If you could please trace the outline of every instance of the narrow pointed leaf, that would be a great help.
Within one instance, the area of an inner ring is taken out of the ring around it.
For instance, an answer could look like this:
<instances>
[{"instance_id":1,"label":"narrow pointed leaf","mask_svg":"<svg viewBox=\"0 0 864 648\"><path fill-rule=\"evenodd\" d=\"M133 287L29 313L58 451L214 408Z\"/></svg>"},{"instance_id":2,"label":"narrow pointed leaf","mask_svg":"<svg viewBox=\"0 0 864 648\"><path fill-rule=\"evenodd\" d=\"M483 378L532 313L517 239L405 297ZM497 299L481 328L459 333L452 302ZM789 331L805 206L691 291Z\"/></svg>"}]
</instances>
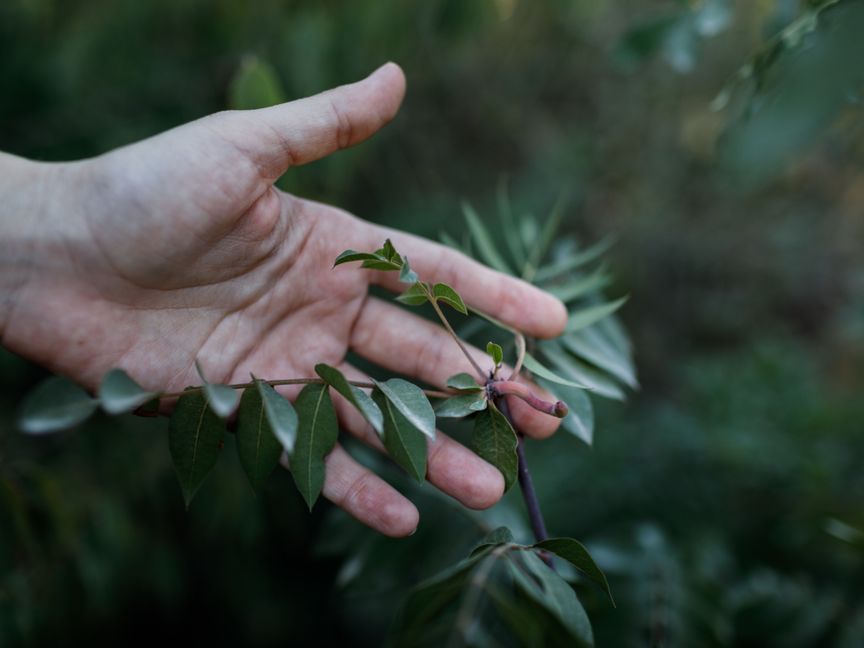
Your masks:
<instances>
[{"instance_id":1,"label":"narrow pointed leaf","mask_svg":"<svg viewBox=\"0 0 864 648\"><path fill-rule=\"evenodd\" d=\"M560 195L544 225L539 237L530 249L530 255L526 267L533 274L547 252L559 228L569 200L569 192L565 189Z\"/></svg>"},{"instance_id":2,"label":"narrow pointed leaf","mask_svg":"<svg viewBox=\"0 0 864 648\"><path fill-rule=\"evenodd\" d=\"M471 556L484 551L490 548L504 544L511 544L515 542L513 534L508 527L502 526L496 528L485 536L469 554Z\"/></svg>"},{"instance_id":3,"label":"narrow pointed leaf","mask_svg":"<svg viewBox=\"0 0 864 648\"><path fill-rule=\"evenodd\" d=\"M419 387L407 381L398 378L394 378L383 382L373 381L384 395L411 424L430 439L435 440L435 413L427 397Z\"/></svg>"},{"instance_id":4,"label":"narrow pointed leaf","mask_svg":"<svg viewBox=\"0 0 864 648\"><path fill-rule=\"evenodd\" d=\"M373 259L362 261L361 268L389 271L393 271L400 270L402 266L399 264L392 261L377 258Z\"/></svg>"},{"instance_id":5,"label":"narrow pointed leaf","mask_svg":"<svg viewBox=\"0 0 864 648\"><path fill-rule=\"evenodd\" d=\"M554 286L547 288L547 291L560 299L563 303L569 303L581 298L585 297L607 286L611 281L612 277L608 274L604 272L596 272L594 274L578 278L560 286Z\"/></svg>"},{"instance_id":6,"label":"narrow pointed leaf","mask_svg":"<svg viewBox=\"0 0 864 648\"><path fill-rule=\"evenodd\" d=\"M480 218L471 206L463 202L462 209L467 225L472 238L483 261L491 267L506 274L512 274L512 270L496 247L490 234Z\"/></svg>"},{"instance_id":7,"label":"narrow pointed leaf","mask_svg":"<svg viewBox=\"0 0 864 648\"><path fill-rule=\"evenodd\" d=\"M574 332L585 328L607 317L616 311L627 301L628 297L624 297L617 300L585 308L577 311L569 318L565 330L568 332Z\"/></svg>"},{"instance_id":8,"label":"narrow pointed leaf","mask_svg":"<svg viewBox=\"0 0 864 648\"><path fill-rule=\"evenodd\" d=\"M436 408L435 413L438 418L462 418L483 410L487 408L487 401L484 393L480 392L457 395L446 400Z\"/></svg>"},{"instance_id":9,"label":"narrow pointed leaf","mask_svg":"<svg viewBox=\"0 0 864 648\"><path fill-rule=\"evenodd\" d=\"M454 375L447 379L446 387L460 391L481 391L485 388L479 385L474 377L467 373L462 372Z\"/></svg>"},{"instance_id":10,"label":"narrow pointed leaf","mask_svg":"<svg viewBox=\"0 0 864 648\"><path fill-rule=\"evenodd\" d=\"M256 493L260 493L266 480L278 463L284 447L274 434L268 419L260 391L257 387L244 390L238 410L236 431L237 449L241 465Z\"/></svg>"},{"instance_id":11,"label":"narrow pointed leaf","mask_svg":"<svg viewBox=\"0 0 864 648\"><path fill-rule=\"evenodd\" d=\"M518 588L544 608L563 626L579 646L594 646L593 632L587 615L571 586L552 570L534 552L524 551L508 555L508 566Z\"/></svg>"},{"instance_id":12,"label":"narrow pointed leaf","mask_svg":"<svg viewBox=\"0 0 864 648\"><path fill-rule=\"evenodd\" d=\"M122 369L116 368L111 370L103 377L99 390L99 401L105 412L115 415L133 411L157 397L157 393L146 391L139 385Z\"/></svg>"},{"instance_id":13,"label":"narrow pointed leaf","mask_svg":"<svg viewBox=\"0 0 864 648\"><path fill-rule=\"evenodd\" d=\"M422 482L425 478L427 466L427 436L402 414L391 399L380 389L374 389L371 396L381 410L384 416L384 428L383 443L390 457L407 472L418 481Z\"/></svg>"},{"instance_id":14,"label":"narrow pointed leaf","mask_svg":"<svg viewBox=\"0 0 864 648\"><path fill-rule=\"evenodd\" d=\"M179 397L169 423L169 447L174 467L179 479L187 507L211 470L215 465L222 447L224 434L226 427L225 421L218 417L207 405L207 399L201 391L192 391Z\"/></svg>"},{"instance_id":15,"label":"narrow pointed leaf","mask_svg":"<svg viewBox=\"0 0 864 648\"><path fill-rule=\"evenodd\" d=\"M303 388L294 404L299 417L296 440L289 462L291 472L298 489L311 510L320 494L325 480L325 458L333 448L338 437L338 425L336 415L327 384L309 384Z\"/></svg>"},{"instance_id":16,"label":"narrow pointed leaf","mask_svg":"<svg viewBox=\"0 0 864 648\"><path fill-rule=\"evenodd\" d=\"M492 359L496 367L502 363L503 359L503 350L501 346L493 342L488 342L486 347L487 353Z\"/></svg>"},{"instance_id":17,"label":"narrow pointed leaf","mask_svg":"<svg viewBox=\"0 0 864 648\"><path fill-rule=\"evenodd\" d=\"M31 434L43 434L68 429L89 418L97 408L97 401L68 378L57 376L52 376L41 383L25 398L18 421L18 426L21 431Z\"/></svg>"},{"instance_id":18,"label":"narrow pointed leaf","mask_svg":"<svg viewBox=\"0 0 864 648\"><path fill-rule=\"evenodd\" d=\"M605 575L596 564L587 549L575 539L569 538L551 538L532 545L534 548L551 552L570 563L580 572L606 592L614 606L614 601L611 590Z\"/></svg>"},{"instance_id":19,"label":"narrow pointed leaf","mask_svg":"<svg viewBox=\"0 0 864 648\"><path fill-rule=\"evenodd\" d=\"M516 226L507 189L507 182L503 180L498 184L497 195L497 202L500 221L504 236L505 241L517 268L521 267L526 263L527 256L516 230Z\"/></svg>"},{"instance_id":20,"label":"narrow pointed leaf","mask_svg":"<svg viewBox=\"0 0 864 648\"><path fill-rule=\"evenodd\" d=\"M462 247L449 233L442 231L439 234L439 240L445 245L455 250L462 251Z\"/></svg>"},{"instance_id":21,"label":"narrow pointed leaf","mask_svg":"<svg viewBox=\"0 0 864 648\"><path fill-rule=\"evenodd\" d=\"M529 353L526 353L523 360L523 366L540 378L544 378L553 382L564 385L577 388L586 389L586 385L565 378L558 375L546 367L533 356Z\"/></svg>"},{"instance_id":22,"label":"narrow pointed leaf","mask_svg":"<svg viewBox=\"0 0 864 648\"><path fill-rule=\"evenodd\" d=\"M574 270L595 260L608 250L615 242L614 237L607 237L596 243L590 247L580 252L575 253L540 268L535 275L534 280L538 282L542 282L556 277Z\"/></svg>"},{"instance_id":23,"label":"narrow pointed leaf","mask_svg":"<svg viewBox=\"0 0 864 648\"><path fill-rule=\"evenodd\" d=\"M291 453L295 444L298 426L298 416L292 404L272 387L264 381L256 380L256 387L262 399L265 414L274 435L286 452Z\"/></svg>"},{"instance_id":24,"label":"narrow pointed leaf","mask_svg":"<svg viewBox=\"0 0 864 648\"><path fill-rule=\"evenodd\" d=\"M350 402L368 421L379 435L383 435L383 413L368 395L360 389L350 384L339 370L326 364L322 363L315 366L315 371L322 379Z\"/></svg>"},{"instance_id":25,"label":"narrow pointed leaf","mask_svg":"<svg viewBox=\"0 0 864 648\"><path fill-rule=\"evenodd\" d=\"M402 268L401 267L399 278L400 282L412 284L416 284L419 280L417 273L412 270L409 265L407 257L404 258Z\"/></svg>"},{"instance_id":26,"label":"narrow pointed leaf","mask_svg":"<svg viewBox=\"0 0 864 648\"><path fill-rule=\"evenodd\" d=\"M560 340L561 345L572 353L599 368L611 374L616 378L632 388L639 387L632 359L626 351L615 347L612 342L595 327L589 327L580 331L563 336Z\"/></svg>"},{"instance_id":27,"label":"narrow pointed leaf","mask_svg":"<svg viewBox=\"0 0 864 648\"><path fill-rule=\"evenodd\" d=\"M238 391L225 385L206 383L203 386L203 390L207 398L209 406L216 414L222 418L227 418L234 412L238 405L240 400L240 395Z\"/></svg>"},{"instance_id":28,"label":"narrow pointed leaf","mask_svg":"<svg viewBox=\"0 0 864 648\"><path fill-rule=\"evenodd\" d=\"M451 287L442 283L438 283L433 286L433 294L438 301L444 302L463 314L467 315L468 313L467 309L460 295Z\"/></svg>"},{"instance_id":29,"label":"narrow pointed leaf","mask_svg":"<svg viewBox=\"0 0 864 648\"><path fill-rule=\"evenodd\" d=\"M505 493L516 482L518 462L516 450L517 444L517 437L506 417L490 402L487 408L476 415L471 441L472 449L482 458L497 468L503 475L505 482Z\"/></svg>"},{"instance_id":30,"label":"narrow pointed leaf","mask_svg":"<svg viewBox=\"0 0 864 648\"><path fill-rule=\"evenodd\" d=\"M399 302L414 306L421 305L428 301L426 290L421 282L417 282L395 298Z\"/></svg>"},{"instance_id":31,"label":"narrow pointed leaf","mask_svg":"<svg viewBox=\"0 0 864 648\"><path fill-rule=\"evenodd\" d=\"M593 444L594 415L591 401L587 393L584 389L557 384L540 378L536 378L536 383L568 404L569 412L561 423L564 429L589 445Z\"/></svg>"},{"instance_id":32,"label":"narrow pointed leaf","mask_svg":"<svg viewBox=\"0 0 864 648\"><path fill-rule=\"evenodd\" d=\"M549 340L538 343L538 348L543 354L544 359L548 359L555 369L570 380L582 385L594 395L617 400L624 400L625 395L618 382L607 373L593 368L567 352L558 342Z\"/></svg>"},{"instance_id":33,"label":"narrow pointed leaf","mask_svg":"<svg viewBox=\"0 0 864 648\"><path fill-rule=\"evenodd\" d=\"M386 261L378 255L371 253L358 252L349 248L337 256L334 262L334 267L344 263L359 261Z\"/></svg>"}]
</instances>

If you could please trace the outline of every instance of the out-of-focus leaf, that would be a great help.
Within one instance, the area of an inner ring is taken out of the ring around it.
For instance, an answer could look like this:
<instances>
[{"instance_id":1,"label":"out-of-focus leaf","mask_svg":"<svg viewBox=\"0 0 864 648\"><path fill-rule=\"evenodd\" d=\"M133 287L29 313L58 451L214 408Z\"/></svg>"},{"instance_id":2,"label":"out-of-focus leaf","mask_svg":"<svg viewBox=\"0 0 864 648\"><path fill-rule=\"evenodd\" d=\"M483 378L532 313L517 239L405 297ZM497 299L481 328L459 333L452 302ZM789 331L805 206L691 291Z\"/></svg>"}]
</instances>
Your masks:
<instances>
[{"instance_id":1,"label":"out-of-focus leaf","mask_svg":"<svg viewBox=\"0 0 864 648\"><path fill-rule=\"evenodd\" d=\"M586 613L569 584L553 571L536 555L529 551L520 551L507 554L507 564L517 586L527 595L547 610L565 627L579 646L593 646L593 633Z\"/></svg>"},{"instance_id":2,"label":"out-of-focus leaf","mask_svg":"<svg viewBox=\"0 0 864 648\"><path fill-rule=\"evenodd\" d=\"M516 450L517 438L515 433L507 418L490 402L486 409L478 413L475 419L471 442L472 449L482 458L497 468L503 475L505 482L505 493L516 482L518 462Z\"/></svg>"},{"instance_id":3,"label":"out-of-focus leaf","mask_svg":"<svg viewBox=\"0 0 864 648\"><path fill-rule=\"evenodd\" d=\"M439 240L445 245L455 250L462 250L462 246L449 234L443 231L439 233Z\"/></svg>"},{"instance_id":4,"label":"out-of-focus leaf","mask_svg":"<svg viewBox=\"0 0 864 648\"><path fill-rule=\"evenodd\" d=\"M587 389L586 385L560 376L550 370L529 353L526 353L523 360L523 366L537 376L559 384L576 388Z\"/></svg>"},{"instance_id":5,"label":"out-of-focus leaf","mask_svg":"<svg viewBox=\"0 0 864 648\"><path fill-rule=\"evenodd\" d=\"M566 417L562 421L562 426L569 432L587 444L592 446L594 422L593 409L589 396L584 389L558 384L536 377L537 384L551 393L555 394L568 405L569 411Z\"/></svg>"},{"instance_id":6,"label":"out-of-focus leaf","mask_svg":"<svg viewBox=\"0 0 864 648\"><path fill-rule=\"evenodd\" d=\"M483 261L491 267L501 272L508 274L512 274L512 270L496 247L490 234L480 218L471 206L463 202L462 207L463 213L471 236Z\"/></svg>"},{"instance_id":7,"label":"out-of-focus leaf","mask_svg":"<svg viewBox=\"0 0 864 648\"><path fill-rule=\"evenodd\" d=\"M467 308L461 297L453 288L446 284L438 283L433 286L432 292L436 299L449 305L464 315L468 314Z\"/></svg>"},{"instance_id":8,"label":"out-of-focus leaf","mask_svg":"<svg viewBox=\"0 0 864 648\"><path fill-rule=\"evenodd\" d=\"M379 435L383 435L383 415L370 396L358 388L350 384L339 370L326 364L322 363L315 366L315 371L322 379L350 402L364 417L369 422Z\"/></svg>"},{"instance_id":9,"label":"out-of-focus leaf","mask_svg":"<svg viewBox=\"0 0 864 648\"><path fill-rule=\"evenodd\" d=\"M476 379L468 373L463 372L454 375L448 378L446 385L449 388L460 391L481 391L485 388L477 383Z\"/></svg>"},{"instance_id":10,"label":"out-of-focus leaf","mask_svg":"<svg viewBox=\"0 0 864 648\"><path fill-rule=\"evenodd\" d=\"M97 401L66 377L52 376L41 383L25 398L18 421L18 427L24 432L31 434L40 434L58 431L72 427L89 418L97 408Z\"/></svg>"},{"instance_id":11,"label":"out-of-focus leaf","mask_svg":"<svg viewBox=\"0 0 864 648\"><path fill-rule=\"evenodd\" d=\"M516 223L513 214L508 193L506 181L502 178L498 185L497 192L497 200L498 210L505 241L517 268L523 267L527 259L526 251L522 248L522 243L518 235Z\"/></svg>"},{"instance_id":12,"label":"out-of-focus leaf","mask_svg":"<svg viewBox=\"0 0 864 648\"><path fill-rule=\"evenodd\" d=\"M274 69L267 63L254 56L245 56L239 68L231 83L229 95L231 108L241 110L256 109L272 106L286 101L285 93Z\"/></svg>"},{"instance_id":13,"label":"out-of-focus leaf","mask_svg":"<svg viewBox=\"0 0 864 648\"><path fill-rule=\"evenodd\" d=\"M557 341L547 340L538 344L538 348L554 367L572 381L578 381L594 395L622 401L626 396L617 382L606 373L593 368L566 352Z\"/></svg>"},{"instance_id":14,"label":"out-of-focus leaf","mask_svg":"<svg viewBox=\"0 0 864 648\"><path fill-rule=\"evenodd\" d=\"M400 273L399 278L400 282L412 284L416 284L419 280L417 273L412 270L409 264L406 256L403 260L403 264Z\"/></svg>"},{"instance_id":15,"label":"out-of-focus leaf","mask_svg":"<svg viewBox=\"0 0 864 648\"><path fill-rule=\"evenodd\" d=\"M272 386L261 380L256 380L256 386L263 402L264 411L273 433L286 452L292 453L296 439L298 427L298 416L294 408L288 400L277 392Z\"/></svg>"},{"instance_id":16,"label":"out-of-focus leaf","mask_svg":"<svg viewBox=\"0 0 864 648\"><path fill-rule=\"evenodd\" d=\"M538 239L529 249L529 256L522 273L523 278L530 281L536 275L536 271L547 252L559 228L567 205L569 201L569 192L565 189L561 193L543 227Z\"/></svg>"},{"instance_id":17,"label":"out-of-focus leaf","mask_svg":"<svg viewBox=\"0 0 864 648\"><path fill-rule=\"evenodd\" d=\"M565 330L568 332L575 332L587 327L607 317L615 312L628 300L626 296L617 300L588 307L578 310L570 316Z\"/></svg>"},{"instance_id":18,"label":"out-of-focus leaf","mask_svg":"<svg viewBox=\"0 0 864 648\"><path fill-rule=\"evenodd\" d=\"M550 552L569 562L580 572L606 592L614 606L614 599L606 577L596 564L587 549L575 539L569 538L551 538L532 545L535 548Z\"/></svg>"},{"instance_id":19,"label":"out-of-focus leaf","mask_svg":"<svg viewBox=\"0 0 864 648\"><path fill-rule=\"evenodd\" d=\"M588 276L579 278L562 285L549 287L547 291L559 298L562 302L567 303L574 301L602 289L610 283L612 278L610 275L602 271L598 271Z\"/></svg>"},{"instance_id":20,"label":"out-of-focus leaf","mask_svg":"<svg viewBox=\"0 0 864 648\"><path fill-rule=\"evenodd\" d=\"M492 359L496 367L502 363L503 359L503 350L501 346L493 342L488 342L486 347L487 353Z\"/></svg>"},{"instance_id":21,"label":"out-of-focus leaf","mask_svg":"<svg viewBox=\"0 0 864 648\"><path fill-rule=\"evenodd\" d=\"M559 341L568 351L598 367L608 372L627 385L634 388L639 387L632 360L626 351L616 348L607 337L594 327L589 327L580 331L563 336Z\"/></svg>"},{"instance_id":22,"label":"out-of-focus leaf","mask_svg":"<svg viewBox=\"0 0 864 648\"><path fill-rule=\"evenodd\" d=\"M180 396L170 419L169 428L169 446L172 459L181 487L187 508L216 462L223 444L223 438L226 427L225 421L218 416L208 407L206 398L202 392L195 390Z\"/></svg>"},{"instance_id":23,"label":"out-of-focus leaf","mask_svg":"<svg viewBox=\"0 0 864 648\"><path fill-rule=\"evenodd\" d=\"M601 240L584 250L551 263L542 267L535 273L534 281L541 282L555 278L565 273L570 272L595 260L608 250L615 242L615 238L610 236Z\"/></svg>"},{"instance_id":24,"label":"out-of-focus leaf","mask_svg":"<svg viewBox=\"0 0 864 648\"><path fill-rule=\"evenodd\" d=\"M374 381L382 393L411 424L430 439L435 440L435 413L427 397L419 387L407 381L397 378L393 378L383 382Z\"/></svg>"},{"instance_id":25,"label":"out-of-focus leaf","mask_svg":"<svg viewBox=\"0 0 864 648\"><path fill-rule=\"evenodd\" d=\"M407 472L418 481L422 482L426 476L427 456L427 436L419 429L396 407L394 402L379 389L375 389L372 393L372 397L384 415L384 428L383 443L389 455Z\"/></svg>"},{"instance_id":26,"label":"out-of-focus leaf","mask_svg":"<svg viewBox=\"0 0 864 648\"><path fill-rule=\"evenodd\" d=\"M485 536L471 552L470 557L478 553L482 552L487 549L504 544L510 544L515 542L513 534L508 527L502 526L496 528Z\"/></svg>"},{"instance_id":27,"label":"out-of-focus leaf","mask_svg":"<svg viewBox=\"0 0 864 648\"><path fill-rule=\"evenodd\" d=\"M106 373L102 380L99 390L99 401L102 407L107 413L115 415L134 411L139 407L157 397L157 393L146 391L139 385L122 369L116 368Z\"/></svg>"},{"instance_id":28,"label":"out-of-focus leaf","mask_svg":"<svg viewBox=\"0 0 864 648\"><path fill-rule=\"evenodd\" d=\"M417 282L410 287L405 291L396 297L396 300L402 303L413 306L421 305L428 301L428 297L427 293L428 287L421 282Z\"/></svg>"},{"instance_id":29,"label":"out-of-focus leaf","mask_svg":"<svg viewBox=\"0 0 864 648\"><path fill-rule=\"evenodd\" d=\"M324 459L333 448L338 437L338 423L327 384L310 384L305 386L298 396L295 405L299 420L295 445L290 457L289 466L298 489L311 510L321 492L325 478L325 466Z\"/></svg>"},{"instance_id":30,"label":"out-of-focus leaf","mask_svg":"<svg viewBox=\"0 0 864 648\"><path fill-rule=\"evenodd\" d=\"M260 391L256 388L246 388L242 395L237 415L237 425L236 429L237 449L241 465L256 493L260 493L266 480L278 463L283 447L272 431L264 406Z\"/></svg>"},{"instance_id":31,"label":"out-of-focus leaf","mask_svg":"<svg viewBox=\"0 0 864 648\"><path fill-rule=\"evenodd\" d=\"M207 399L208 404L217 415L223 418L227 418L234 412L238 405L240 400L240 395L238 391L225 385L208 383L205 382L202 388Z\"/></svg>"},{"instance_id":32,"label":"out-of-focus leaf","mask_svg":"<svg viewBox=\"0 0 864 648\"><path fill-rule=\"evenodd\" d=\"M438 418L462 418L485 409L487 405L487 401L484 393L480 392L457 395L446 400L436 408L435 413Z\"/></svg>"}]
</instances>

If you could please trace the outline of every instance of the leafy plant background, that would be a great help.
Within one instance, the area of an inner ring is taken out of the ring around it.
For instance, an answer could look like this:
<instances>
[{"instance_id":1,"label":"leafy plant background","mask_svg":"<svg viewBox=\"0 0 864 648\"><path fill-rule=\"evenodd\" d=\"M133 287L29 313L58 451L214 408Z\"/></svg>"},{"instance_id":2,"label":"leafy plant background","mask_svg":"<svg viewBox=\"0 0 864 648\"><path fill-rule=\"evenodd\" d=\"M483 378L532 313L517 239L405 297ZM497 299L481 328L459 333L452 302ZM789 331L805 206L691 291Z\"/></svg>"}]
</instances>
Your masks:
<instances>
[{"instance_id":1,"label":"leafy plant background","mask_svg":"<svg viewBox=\"0 0 864 648\"><path fill-rule=\"evenodd\" d=\"M844 37L843 26L864 28L861 3L744 2L544 1L313 2L8 0L0 8L0 147L45 160L89 156L229 105L235 73L251 55L271 64L288 99L354 79L389 57L403 64L411 85L402 116L375 140L285 177L286 188L428 236L462 231L461 200L467 199L483 217L494 213L496 184L507 174L516 209L546 215L564 186L574 196L564 226L587 244L613 232L619 240L607 255L615 276L609 295L631 294L620 315L633 335L642 387L626 406L595 401L597 428L592 450L567 434L527 448L551 533L583 539L609 577L619 607L611 609L597 590L580 591L599 645L860 645L864 639L864 470L864 187L859 68L864 40ZM411 584L466 556L479 532L505 523L517 532L523 515L517 493L485 515L466 512L382 462L386 476L418 500L424 518L416 535L402 542L379 538L326 506L309 516L285 471L275 472L263 494L255 498L232 451L226 453L186 514L170 464L164 421L97 418L76 434L34 439L13 431L15 407L43 373L3 351L0 362L0 633L3 645L160 638L262 645L338 641L347 645L377 645ZM764 44L815 4L832 4L802 37ZM716 98L731 82L732 93L719 113ZM365 462L379 461L360 447L351 448Z\"/></svg>"}]
</instances>

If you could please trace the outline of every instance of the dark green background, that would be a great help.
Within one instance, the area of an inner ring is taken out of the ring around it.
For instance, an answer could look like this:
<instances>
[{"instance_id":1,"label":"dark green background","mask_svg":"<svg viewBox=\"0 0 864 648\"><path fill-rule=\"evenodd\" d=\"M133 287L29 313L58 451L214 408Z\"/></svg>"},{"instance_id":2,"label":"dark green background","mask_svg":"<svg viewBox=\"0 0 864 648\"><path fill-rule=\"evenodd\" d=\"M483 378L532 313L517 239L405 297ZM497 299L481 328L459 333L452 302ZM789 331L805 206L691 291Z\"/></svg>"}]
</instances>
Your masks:
<instances>
[{"instance_id":1,"label":"dark green background","mask_svg":"<svg viewBox=\"0 0 864 648\"><path fill-rule=\"evenodd\" d=\"M63 160L95 155L227 106L230 83L246 54L272 63L290 99L362 77L387 59L400 62L408 77L409 92L398 119L369 143L288 174L285 186L301 195L335 203L365 218L434 236L442 229L461 234L460 201L467 198L488 217L499 178L507 176L518 208L543 216L565 186L577 197L565 227L586 242L614 232L620 240L608 257L618 280L609 295L632 295L621 316L634 337L642 388L626 405L599 403L593 450L566 435L528 448L551 531L583 539L607 573L619 604L613 610L594 589L582 591L600 646L711 645L770 646L863 645L864 625L864 155L860 104L851 84L864 54L838 31L861 14L838 15L827 35L811 34L802 49L780 55L766 74L761 114L722 133L725 125L747 102L716 113L708 105L740 67L805 4L787 0L748 2L453 0L396 1L4 0L0 8L0 150L40 159ZM284 470L274 475L264 497L254 498L230 447L187 514L169 462L165 420L99 419L68 435L28 439L13 431L15 406L42 373L3 351L0 374L0 645L149 643L169 640L252 645L378 645L405 591L420 578L462 556L484 527L520 516L517 497L482 518L465 514L425 487L412 486L391 465L383 473L420 503L422 519L418 533L408 541L380 540L323 505L310 518Z\"/></svg>"}]
</instances>

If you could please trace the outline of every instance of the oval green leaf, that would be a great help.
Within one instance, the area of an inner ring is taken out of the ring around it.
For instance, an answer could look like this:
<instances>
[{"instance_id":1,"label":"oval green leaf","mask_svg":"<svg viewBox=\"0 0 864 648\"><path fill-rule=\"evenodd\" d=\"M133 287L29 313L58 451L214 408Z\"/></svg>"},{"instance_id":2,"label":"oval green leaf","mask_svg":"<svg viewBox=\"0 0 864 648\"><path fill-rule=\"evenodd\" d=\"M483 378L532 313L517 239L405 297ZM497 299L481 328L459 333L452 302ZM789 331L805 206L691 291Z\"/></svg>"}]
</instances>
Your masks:
<instances>
[{"instance_id":1,"label":"oval green leaf","mask_svg":"<svg viewBox=\"0 0 864 648\"><path fill-rule=\"evenodd\" d=\"M338 437L338 425L335 410L326 384L309 384L303 388L294 404L299 417L296 440L289 464L296 485L311 511L323 487L325 476L325 466L324 459L333 448Z\"/></svg>"},{"instance_id":2,"label":"oval green leaf","mask_svg":"<svg viewBox=\"0 0 864 648\"><path fill-rule=\"evenodd\" d=\"M423 391L417 386L400 378L394 378L383 382L374 381L377 386L383 394L408 421L431 440L435 438L435 426L436 416L431 404Z\"/></svg>"},{"instance_id":3,"label":"oval green leaf","mask_svg":"<svg viewBox=\"0 0 864 648\"><path fill-rule=\"evenodd\" d=\"M462 394L450 398L444 401L435 409L435 415L439 418L462 418L483 410L487 408L487 401L484 393L474 392L476 393Z\"/></svg>"},{"instance_id":4,"label":"oval green leaf","mask_svg":"<svg viewBox=\"0 0 864 648\"><path fill-rule=\"evenodd\" d=\"M64 430L74 426L90 417L97 408L97 401L69 379L59 376L52 376L41 383L25 398L18 421L19 430L29 434L42 434Z\"/></svg>"},{"instance_id":5,"label":"oval green leaf","mask_svg":"<svg viewBox=\"0 0 864 648\"><path fill-rule=\"evenodd\" d=\"M446 385L449 388L460 391L483 391L484 387L477 383L476 379L470 374L464 372L453 375L448 379Z\"/></svg>"},{"instance_id":6,"label":"oval green leaf","mask_svg":"<svg viewBox=\"0 0 864 648\"><path fill-rule=\"evenodd\" d=\"M507 418L490 402L487 408L479 413L475 419L471 442L472 449L482 458L497 468L503 475L505 482L505 492L509 490L516 481L518 465L517 449L517 437Z\"/></svg>"},{"instance_id":7,"label":"oval green leaf","mask_svg":"<svg viewBox=\"0 0 864 648\"><path fill-rule=\"evenodd\" d=\"M613 605L615 605L610 586L605 575L596 564L587 549L575 539L569 538L551 538L532 545L534 548L550 552L569 562L580 572L606 592Z\"/></svg>"},{"instance_id":8,"label":"oval green leaf","mask_svg":"<svg viewBox=\"0 0 864 648\"><path fill-rule=\"evenodd\" d=\"M290 454L293 450L298 428L298 416L294 408L288 400L275 391L273 387L261 380L256 380L257 389L262 399L265 413L272 430L274 434L285 450Z\"/></svg>"},{"instance_id":9,"label":"oval green leaf","mask_svg":"<svg viewBox=\"0 0 864 648\"><path fill-rule=\"evenodd\" d=\"M384 428L383 443L390 457L407 472L418 481L422 482L425 478L427 466L427 435L419 429L406 417L402 413L392 400L380 388L372 391L372 397L379 407L384 415Z\"/></svg>"},{"instance_id":10,"label":"oval green leaf","mask_svg":"<svg viewBox=\"0 0 864 648\"><path fill-rule=\"evenodd\" d=\"M460 295L451 287L446 284L438 283L433 286L432 292L437 301L441 301L449 305L460 313L467 315L468 311Z\"/></svg>"},{"instance_id":11,"label":"oval green leaf","mask_svg":"<svg viewBox=\"0 0 864 648\"><path fill-rule=\"evenodd\" d=\"M492 359L496 367L502 363L503 359L503 350L501 346L495 343L490 341L488 342L486 347L487 353Z\"/></svg>"},{"instance_id":12,"label":"oval green leaf","mask_svg":"<svg viewBox=\"0 0 864 648\"><path fill-rule=\"evenodd\" d=\"M315 371L323 380L351 403L366 419L380 436L383 432L383 414L371 397L360 389L350 384L341 372L337 368L321 363L315 366Z\"/></svg>"},{"instance_id":13,"label":"oval green leaf","mask_svg":"<svg viewBox=\"0 0 864 648\"><path fill-rule=\"evenodd\" d=\"M207 399L201 391L191 391L179 398L171 417L169 425L169 447L173 462L183 493L187 508L209 473L215 465L222 447L224 433L226 428L225 421L216 415L207 405Z\"/></svg>"},{"instance_id":14,"label":"oval green leaf","mask_svg":"<svg viewBox=\"0 0 864 648\"><path fill-rule=\"evenodd\" d=\"M238 455L242 466L255 492L260 493L264 484L278 462L283 450L283 446L274 434L268 419L260 391L256 388L247 388L243 393L238 410L236 434Z\"/></svg>"},{"instance_id":15,"label":"oval green leaf","mask_svg":"<svg viewBox=\"0 0 864 648\"><path fill-rule=\"evenodd\" d=\"M429 288L420 282L417 282L395 298L396 300L407 305L416 306L424 304L428 301L428 296L427 292Z\"/></svg>"},{"instance_id":16,"label":"oval green leaf","mask_svg":"<svg viewBox=\"0 0 864 648\"><path fill-rule=\"evenodd\" d=\"M240 400L240 392L225 385L209 383L204 382L203 389L210 407L216 415L222 418L228 418L235 410L239 404Z\"/></svg>"},{"instance_id":17,"label":"oval green leaf","mask_svg":"<svg viewBox=\"0 0 864 648\"><path fill-rule=\"evenodd\" d=\"M108 414L116 415L133 411L157 397L157 393L146 391L122 369L116 368L106 373L101 382L98 395L101 406Z\"/></svg>"}]
</instances>

